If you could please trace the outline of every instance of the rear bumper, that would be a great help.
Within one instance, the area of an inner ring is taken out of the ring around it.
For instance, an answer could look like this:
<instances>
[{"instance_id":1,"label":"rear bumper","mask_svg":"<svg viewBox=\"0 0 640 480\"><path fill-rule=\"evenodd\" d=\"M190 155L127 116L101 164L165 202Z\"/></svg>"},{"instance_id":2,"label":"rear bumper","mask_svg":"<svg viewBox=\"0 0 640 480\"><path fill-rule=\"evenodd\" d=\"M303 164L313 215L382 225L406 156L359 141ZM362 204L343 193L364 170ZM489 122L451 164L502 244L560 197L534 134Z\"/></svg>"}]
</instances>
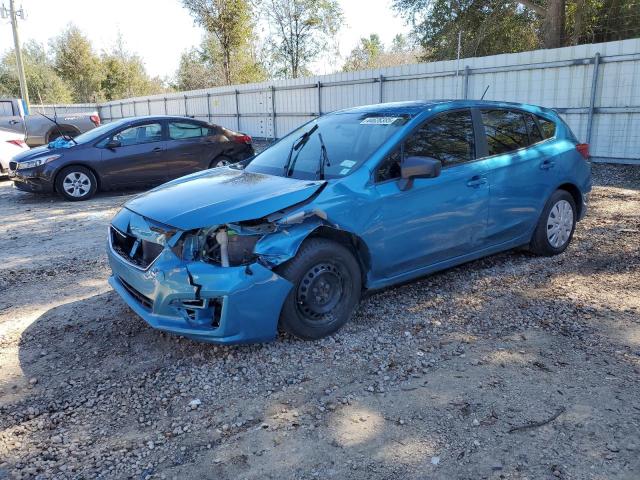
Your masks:
<instances>
[{"instance_id":1,"label":"rear bumper","mask_svg":"<svg viewBox=\"0 0 640 480\"><path fill-rule=\"evenodd\" d=\"M224 268L202 262L182 262L167 247L146 271L133 266L117 254L109 244L108 255L113 274L108 282L135 313L141 317L153 328L206 342L224 344L247 343L268 341L276 338L278 321L283 302L291 287L291 283L257 263L249 266L231 267Z\"/></svg>"}]
</instances>

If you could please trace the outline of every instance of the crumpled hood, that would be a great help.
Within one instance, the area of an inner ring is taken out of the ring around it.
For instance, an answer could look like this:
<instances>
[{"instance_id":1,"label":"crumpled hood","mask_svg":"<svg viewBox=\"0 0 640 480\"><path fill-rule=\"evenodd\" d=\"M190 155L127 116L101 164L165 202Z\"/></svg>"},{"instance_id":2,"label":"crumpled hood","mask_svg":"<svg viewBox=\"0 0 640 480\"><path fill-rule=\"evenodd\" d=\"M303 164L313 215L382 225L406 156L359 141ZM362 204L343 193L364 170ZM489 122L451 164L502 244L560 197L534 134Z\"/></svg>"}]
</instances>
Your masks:
<instances>
[{"instance_id":1,"label":"crumpled hood","mask_svg":"<svg viewBox=\"0 0 640 480\"><path fill-rule=\"evenodd\" d=\"M149 219L183 230L187 230L260 218L305 200L315 193L326 182L302 180L249 172L232 168L218 168L201 172L172 181L143 194L125 204L126 208Z\"/></svg>"}]
</instances>

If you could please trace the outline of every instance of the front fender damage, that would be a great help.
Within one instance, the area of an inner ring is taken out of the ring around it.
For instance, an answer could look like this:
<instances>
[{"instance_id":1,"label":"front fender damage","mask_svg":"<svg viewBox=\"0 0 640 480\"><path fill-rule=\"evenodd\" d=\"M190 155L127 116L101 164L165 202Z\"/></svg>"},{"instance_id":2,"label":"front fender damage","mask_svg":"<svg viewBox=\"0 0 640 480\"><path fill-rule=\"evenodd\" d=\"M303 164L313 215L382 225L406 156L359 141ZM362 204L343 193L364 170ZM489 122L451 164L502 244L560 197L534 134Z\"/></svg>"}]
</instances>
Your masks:
<instances>
[{"instance_id":1,"label":"front fender damage","mask_svg":"<svg viewBox=\"0 0 640 480\"><path fill-rule=\"evenodd\" d=\"M224 338L224 343L238 343L273 340L277 333L277 327L283 303L293 286L290 281L280 276L275 268L295 256L302 243L317 229L324 226L338 228L328 221L324 212L316 210L304 211L281 211L269 217L253 221L229 224L225 227L238 235L260 235L259 240L255 243L253 259L249 262L224 267L200 260L191 261L186 263L190 284L196 289L196 299L207 305L214 303L221 305L220 322L216 329L215 337L201 339L215 342L217 338Z\"/></svg>"}]
</instances>

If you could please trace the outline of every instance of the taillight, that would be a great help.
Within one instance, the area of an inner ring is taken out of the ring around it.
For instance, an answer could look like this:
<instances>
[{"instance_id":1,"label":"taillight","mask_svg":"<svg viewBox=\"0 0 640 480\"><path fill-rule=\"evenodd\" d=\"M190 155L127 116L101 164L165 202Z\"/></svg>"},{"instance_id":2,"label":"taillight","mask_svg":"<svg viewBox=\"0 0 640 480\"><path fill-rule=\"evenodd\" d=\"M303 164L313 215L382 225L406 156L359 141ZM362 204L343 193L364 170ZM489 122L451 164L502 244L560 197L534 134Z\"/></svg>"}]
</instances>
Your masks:
<instances>
[{"instance_id":1,"label":"taillight","mask_svg":"<svg viewBox=\"0 0 640 480\"><path fill-rule=\"evenodd\" d=\"M12 140L8 140L8 144L9 143L13 144L21 148L25 148L26 147L26 143L22 140L18 139L14 139Z\"/></svg>"},{"instance_id":2,"label":"taillight","mask_svg":"<svg viewBox=\"0 0 640 480\"><path fill-rule=\"evenodd\" d=\"M582 155L584 159L588 160L590 155L589 150L589 144L583 143L576 145L576 150Z\"/></svg>"},{"instance_id":3,"label":"taillight","mask_svg":"<svg viewBox=\"0 0 640 480\"><path fill-rule=\"evenodd\" d=\"M95 126L99 126L101 124L101 120L99 116L100 115L92 115L91 114L90 119Z\"/></svg>"},{"instance_id":4,"label":"taillight","mask_svg":"<svg viewBox=\"0 0 640 480\"><path fill-rule=\"evenodd\" d=\"M244 134L239 134L241 135L237 135L233 136L233 141L237 143L251 144L252 142L252 137L248 135Z\"/></svg>"}]
</instances>

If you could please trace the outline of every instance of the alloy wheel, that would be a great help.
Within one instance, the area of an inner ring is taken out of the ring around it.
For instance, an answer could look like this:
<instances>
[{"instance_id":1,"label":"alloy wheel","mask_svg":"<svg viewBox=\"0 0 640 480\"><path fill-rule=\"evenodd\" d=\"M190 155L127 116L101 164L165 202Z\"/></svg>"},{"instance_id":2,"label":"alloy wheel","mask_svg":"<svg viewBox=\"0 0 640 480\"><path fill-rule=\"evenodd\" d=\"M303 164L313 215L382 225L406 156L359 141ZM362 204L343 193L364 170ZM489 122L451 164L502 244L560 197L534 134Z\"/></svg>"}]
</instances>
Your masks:
<instances>
[{"instance_id":1,"label":"alloy wheel","mask_svg":"<svg viewBox=\"0 0 640 480\"><path fill-rule=\"evenodd\" d=\"M88 176L81 172L71 172L63 178L62 186L66 193L73 197L80 198L86 195L90 192L92 186L91 181Z\"/></svg>"},{"instance_id":2,"label":"alloy wheel","mask_svg":"<svg viewBox=\"0 0 640 480\"><path fill-rule=\"evenodd\" d=\"M216 169L218 167L221 167L231 165L231 163L229 160L223 159L221 160L219 160L215 165Z\"/></svg>"}]
</instances>

